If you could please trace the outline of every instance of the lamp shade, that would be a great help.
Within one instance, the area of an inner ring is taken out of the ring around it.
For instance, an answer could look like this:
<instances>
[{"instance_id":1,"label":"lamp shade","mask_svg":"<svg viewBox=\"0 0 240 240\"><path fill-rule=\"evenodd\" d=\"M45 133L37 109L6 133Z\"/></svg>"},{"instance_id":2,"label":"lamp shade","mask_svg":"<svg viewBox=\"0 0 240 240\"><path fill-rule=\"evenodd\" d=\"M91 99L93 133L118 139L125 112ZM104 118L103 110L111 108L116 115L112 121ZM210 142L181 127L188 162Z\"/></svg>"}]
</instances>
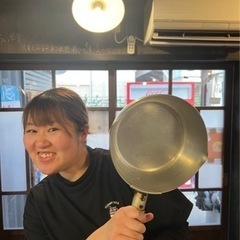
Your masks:
<instances>
[{"instance_id":1,"label":"lamp shade","mask_svg":"<svg viewBox=\"0 0 240 240\"><path fill-rule=\"evenodd\" d=\"M81 27L91 32L96 32L100 33L103 32L107 32L113 29L118 26L121 22L124 16L125 9L124 4L122 0L74 0L72 6L72 13L75 20Z\"/></svg>"}]
</instances>

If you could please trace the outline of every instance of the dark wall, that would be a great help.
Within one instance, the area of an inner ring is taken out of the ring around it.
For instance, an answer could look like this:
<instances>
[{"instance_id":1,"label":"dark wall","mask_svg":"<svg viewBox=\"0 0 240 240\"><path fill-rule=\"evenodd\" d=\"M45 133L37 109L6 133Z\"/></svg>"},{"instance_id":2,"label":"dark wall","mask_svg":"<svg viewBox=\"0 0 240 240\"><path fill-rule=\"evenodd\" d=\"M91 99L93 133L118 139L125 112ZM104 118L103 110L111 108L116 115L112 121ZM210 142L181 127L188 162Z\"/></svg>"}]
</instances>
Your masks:
<instances>
[{"instance_id":1,"label":"dark wall","mask_svg":"<svg viewBox=\"0 0 240 240\"><path fill-rule=\"evenodd\" d=\"M179 62L186 62L190 65L192 60L205 63L209 61L216 62L234 62L236 69L234 76L237 82L233 95L234 99L234 139L236 143L233 148L233 160L231 179L231 190L232 196L230 204L230 217L231 227L229 230L229 239L234 240L239 238L239 215L235 213L239 206L239 90L239 48L217 47L156 47L144 46L141 40L143 39L143 20L144 4L145 0L125 0L126 14L120 27L120 31L115 36L115 31L98 34L88 32L80 28L72 18L71 9L72 0L0 0L0 69L9 69L9 70L25 68L36 70L41 68L41 63L47 70L48 63L53 64L49 68L63 69L60 67L68 65L72 67L86 64L89 68L89 63L95 64L96 62L106 64L108 68L111 63L115 65L122 62L128 62L130 68L132 63L141 62L151 62L162 63L178 61ZM136 53L133 55L127 55L127 45L126 40L119 44L115 40L116 36L119 43L128 35L133 35L138 38L136 49ZM18 240L23 239L22 234L14 236L7 232L5 237L0 235L0 239L11 239ZM197 232L198 238L192 239L208 239L202 234ZM209 239L220 239L220 236L214 233ZM92 65L95 70L97 65Z\"/></svg>"},{"instance_id":2,"label":"dark wall","mask_svg":"<svg viewBox=\"0 0 240 240\"><path fill-rule=\"evenodd\" d=\"M194 47L190 46L186 47L151 47L143 45L144 6L145 0L124 0L126 10L124 18L118 29L118 32L115 36L115 30L105 33L91 33L79 27L72 17L71 8L72 0L20 0L0 0L0 54L67 54L69 59L76 56L82 59L90 57L90 60L94 60L100 56L109 61L120 58L121 62L125 57L128 61L126 36L132 35L137 38L136 52L134 57L132 56L132 60L144 59L146 55L154 55L157 59L166 60L228 60L239 61L239 48L219 47ZM114 57L108 57L109 54Z\"/></svg>"}]
</instances>

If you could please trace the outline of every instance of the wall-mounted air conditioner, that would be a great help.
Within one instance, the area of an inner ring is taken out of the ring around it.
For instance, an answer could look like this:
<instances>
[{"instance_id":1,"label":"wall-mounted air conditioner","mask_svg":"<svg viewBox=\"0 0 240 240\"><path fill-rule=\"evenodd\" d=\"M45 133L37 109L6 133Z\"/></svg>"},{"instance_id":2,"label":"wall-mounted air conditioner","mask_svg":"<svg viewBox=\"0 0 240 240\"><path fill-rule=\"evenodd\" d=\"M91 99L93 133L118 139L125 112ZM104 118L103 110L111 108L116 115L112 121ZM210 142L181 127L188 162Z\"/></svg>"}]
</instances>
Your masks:
<instances>
[{"instance_id":1,"label":"wall-mounted air conditioner","mask_svg":"<svg viewBox=\"0 0 240 240\"><path fill-rule=\"evenodd\" d=\"M240 47L240 37L239 33L240 29L240 0L146 0L144 18L144 44L154 46L182 46L187 45L206 46L229 46Z\"/></svg>"}]
</instances>

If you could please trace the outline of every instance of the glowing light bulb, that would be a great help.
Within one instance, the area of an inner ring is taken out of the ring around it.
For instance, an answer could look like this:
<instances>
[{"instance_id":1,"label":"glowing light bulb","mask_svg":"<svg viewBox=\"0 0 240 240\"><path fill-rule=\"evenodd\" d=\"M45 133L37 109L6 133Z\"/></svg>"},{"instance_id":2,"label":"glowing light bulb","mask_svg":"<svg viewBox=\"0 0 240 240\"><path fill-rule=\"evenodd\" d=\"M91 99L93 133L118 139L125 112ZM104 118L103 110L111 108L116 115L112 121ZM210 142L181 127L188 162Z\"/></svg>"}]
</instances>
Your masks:
<instances>
[{"instance_id":1,"label":"glowing light bulb","mask_svg":"<svg viewBox=\"0 0 240 240\"><path fill-rule=\"evenodd\" d=\"M75 20L81 27L89 31L94 32L107 32L113 29L118 26L121 22L124 16L125 8L122 0L74 0L72 6L72 13Z\"/></svg>"}]
</instances>

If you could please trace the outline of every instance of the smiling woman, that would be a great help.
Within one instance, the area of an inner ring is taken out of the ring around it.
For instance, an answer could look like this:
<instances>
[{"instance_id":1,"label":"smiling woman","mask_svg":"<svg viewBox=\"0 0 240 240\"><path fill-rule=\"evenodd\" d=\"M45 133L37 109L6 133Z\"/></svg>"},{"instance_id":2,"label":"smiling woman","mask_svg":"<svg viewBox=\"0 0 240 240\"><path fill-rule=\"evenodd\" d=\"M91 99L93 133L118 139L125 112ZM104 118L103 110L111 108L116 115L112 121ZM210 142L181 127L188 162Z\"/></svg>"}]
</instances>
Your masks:
<instances>
[{"instance_id":1,"label":"smiling woman","mask_svg":"<svg viewBox=\"0 0 240 240\"><path fill-rule=\"evenodd\" d=\"M158 236L165 240L172 234L177 240L189 240L189 233L187 220L192 208L192 203L176 188L167 193L150 196L146 213L130 205L134 192L119 175L114 166L109 150L98 148L94 149L88 146L86 141L89 129L87 111L85 105L78 94L68 88L56 88L43 92L32 99L26 106L23 114L24 134L24 144L26 149L35 165L47 176L29 191L24 212L24 231L27 240L77 239L87 240L106 239L112 240L117 239L153 239ZM179 216L176 222L176 215Z\"/></svg>"},{"instance_id":2,"label":"smiling woman","mask_svg":"<svg viewBox=\"0 0 240 240\"><path fill-rule=\"evenodd\" d=\"M41 172L47 175L57 173L59 173L71 182L79 178L86 168L74 172L75 168L78 168L82 163L85 164L86 152L85 148L87 133L88 135L88 118L86 109L84 104L80 97L75 93L71 91L63 88L58 88L57 92L49 90L40 94L29 102L23 113L24 139L24 145L34 163ZM79 101L74 101L73 93L75 97Z\"/></svg>"}]
</instances>

